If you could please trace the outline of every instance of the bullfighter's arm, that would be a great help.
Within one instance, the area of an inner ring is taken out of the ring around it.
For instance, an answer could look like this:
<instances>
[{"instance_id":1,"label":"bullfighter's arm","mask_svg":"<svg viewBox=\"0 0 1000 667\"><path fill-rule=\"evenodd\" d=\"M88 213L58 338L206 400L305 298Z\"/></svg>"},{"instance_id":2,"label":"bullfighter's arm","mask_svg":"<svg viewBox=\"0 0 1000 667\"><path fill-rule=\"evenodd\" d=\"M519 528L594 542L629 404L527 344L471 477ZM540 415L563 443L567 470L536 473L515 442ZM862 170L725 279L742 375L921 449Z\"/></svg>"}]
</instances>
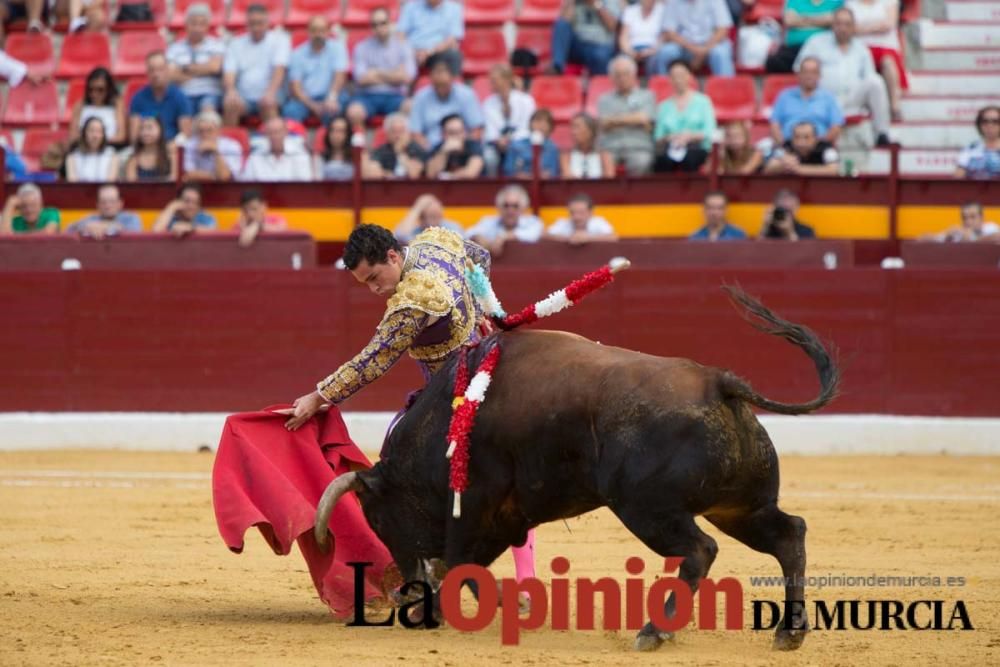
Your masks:
<instances>
[{"instance_id":1,"label":"bullfighter's arm","mask_svg":"<svg viewBox=\"0 0 1000 667\"><path fill-rule=\"evenodd\" d=\"M482 268L485 274L489 277L491 268L491 256L489 251L482 246L472 241L466 240L464 242L466 256Z\"/></svg>"}]
</instances>

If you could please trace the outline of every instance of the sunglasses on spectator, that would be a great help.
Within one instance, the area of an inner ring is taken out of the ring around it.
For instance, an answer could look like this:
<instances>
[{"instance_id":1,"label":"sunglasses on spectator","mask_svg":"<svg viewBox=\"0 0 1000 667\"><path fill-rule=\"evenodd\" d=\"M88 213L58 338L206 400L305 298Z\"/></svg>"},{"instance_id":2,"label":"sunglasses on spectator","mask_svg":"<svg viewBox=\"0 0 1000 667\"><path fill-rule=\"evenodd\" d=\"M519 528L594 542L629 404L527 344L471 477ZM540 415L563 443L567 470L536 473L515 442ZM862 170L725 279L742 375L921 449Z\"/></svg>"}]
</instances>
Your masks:
<instances>
[{"instance_id":1,"label":"sunglasses on spectator","mask_svg":"<svg viewBox=\"0 0 1000 667\"><path fill-rule=\"evenodd\" d=\"M383 26L388 24L388 21L382 20L384 21L372 21L371 25L376 28L379 27Z\"/></svg>"},{"instance_id":2,"label":"sunglasses on spectator","mask_svg":"<svg viewBox=\"0 0 1000 667\"><path fill-rule=\"evenodd\" d=\"M1000 117L985 117L981 120L981 124L1000 124Z\"/></svg>"},{"instance_id":3,"label":"sunglasses on spectator","mask_svg":"<svg viewBox=\"0 0 1000 667\"><path fill-rule=\"evenodd\" d=\"M520 208L521 206L521 202L505 202L501 203L501 208Z\"/></svg>"}]
</instances>

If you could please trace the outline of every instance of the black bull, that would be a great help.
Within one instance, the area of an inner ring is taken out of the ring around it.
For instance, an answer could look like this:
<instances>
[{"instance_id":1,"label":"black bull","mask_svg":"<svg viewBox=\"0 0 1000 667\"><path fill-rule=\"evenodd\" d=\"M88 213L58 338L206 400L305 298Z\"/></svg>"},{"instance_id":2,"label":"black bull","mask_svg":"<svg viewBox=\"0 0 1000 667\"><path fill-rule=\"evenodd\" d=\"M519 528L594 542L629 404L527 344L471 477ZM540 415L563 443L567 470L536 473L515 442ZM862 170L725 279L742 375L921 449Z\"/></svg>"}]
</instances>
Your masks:
<instances>
[{"instance_id":1,"label":"black bull","mask_svg":"<svg viewBox=\"0 0 1000 667\"><path fill-rule=\"evenodd\" d=\"M678 576L696 590L700 579L706 577L717 552L717 542L698 527L693 517L703 516L722 531L756 550L776 557L787 580L786 601L804 601L805 521L778 509L779 473L777 456L768 435L751 410L752 405L778 413L801 414L818 409L834 398L840 374L820 340L810 329L785 321L738 289L728 290L755 327L796 344L813 360L820 379L821 393L810 403L791 405L768 400L731 372L678 358L661 358L599 344L572 334L540 330L501 333L493 341L502 347L500 362L477 418L470 444L469 487L462 497L461 518L453 519L446 440L457 359L438 372L391 434L382 459L370 470L341 476L328 487L317 514L317 540L326 545L328 517L334 503L347 491L355 491L372 529L387 546L406 580L420 578L424 559L443 558L448 568L467 563L488 566L512 545L524 544L529 528L606 506L649 548L663 557L684 557ZM793 650L803 643L805 620L797 610L778 627L774 647ZM649 623L638 633L637 648L656 648L668 635ZM468 354L472 372L486 351L481 346ZM666 601L666 616L673 616L673 597Z\"/></svg>"}]
</instances>

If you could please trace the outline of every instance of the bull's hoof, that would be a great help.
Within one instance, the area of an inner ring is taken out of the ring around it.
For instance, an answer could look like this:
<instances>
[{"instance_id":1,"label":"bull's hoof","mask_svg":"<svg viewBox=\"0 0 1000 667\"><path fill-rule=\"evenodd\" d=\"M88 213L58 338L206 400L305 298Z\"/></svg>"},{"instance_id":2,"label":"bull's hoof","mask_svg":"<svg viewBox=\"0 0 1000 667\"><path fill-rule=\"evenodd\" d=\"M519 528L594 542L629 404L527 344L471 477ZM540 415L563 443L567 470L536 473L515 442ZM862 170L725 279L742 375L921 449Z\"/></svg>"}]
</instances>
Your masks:
<instances>
[{"instance_id":1,"label":"bull's hoof","mask_svg":"<svg viewBox=\"0 0 1000 667\"><path fill-rule=\"evenodd\" d=\"M788 630L780 629L776 632L772 647L774 650L787 651L795 650L801 647L808 631L807 629Z\"/></svg>"},{"instance_id":2,"label":"bull's hoof","mask_svg":"<svg viewBox=\"0 0 1000 667\"><path fill-rule=\"evenodd\" d=\"M647 652L654 651L660 648L664 642L673 640L675 635L671 632L657 632L651 634L642 632L637 635L635 642L635 650L642 652Z\"/></svg>"}]
</instances>

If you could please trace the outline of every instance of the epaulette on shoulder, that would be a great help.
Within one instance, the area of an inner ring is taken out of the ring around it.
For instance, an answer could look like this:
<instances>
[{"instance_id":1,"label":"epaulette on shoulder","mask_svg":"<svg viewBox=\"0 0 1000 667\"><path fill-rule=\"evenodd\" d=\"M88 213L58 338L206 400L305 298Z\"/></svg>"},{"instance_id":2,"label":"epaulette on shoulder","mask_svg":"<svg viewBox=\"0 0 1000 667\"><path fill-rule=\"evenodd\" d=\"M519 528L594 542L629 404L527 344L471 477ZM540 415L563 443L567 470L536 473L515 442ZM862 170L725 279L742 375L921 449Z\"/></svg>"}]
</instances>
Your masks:
<instances>
[{"instance_id":1,"label":"epaulette on shoulder","mask_svg":"<svg viewBox=\"0 0 1000 667\"><path fill-rule=\"evenodd\" d=\"M406 308L413 308L433 316L446 316L453 307L451 290L430 271L422 270L413 270L408 272L399 283L395 293L387 302L387 314Z\"/></svg>"},{"instance_id":2,"label":"epaulette on shoulder","mask_svg":"<svg viewBox=\"0 0 1000 667\"><path fill-rule=\"evenodd\" d=\"M464 240L459 234L441 227L430 227L417 235L410 243L410 247L422 244L436 245L456 254L461 255L465 252Z\"/></svg>"}]
</instances>

